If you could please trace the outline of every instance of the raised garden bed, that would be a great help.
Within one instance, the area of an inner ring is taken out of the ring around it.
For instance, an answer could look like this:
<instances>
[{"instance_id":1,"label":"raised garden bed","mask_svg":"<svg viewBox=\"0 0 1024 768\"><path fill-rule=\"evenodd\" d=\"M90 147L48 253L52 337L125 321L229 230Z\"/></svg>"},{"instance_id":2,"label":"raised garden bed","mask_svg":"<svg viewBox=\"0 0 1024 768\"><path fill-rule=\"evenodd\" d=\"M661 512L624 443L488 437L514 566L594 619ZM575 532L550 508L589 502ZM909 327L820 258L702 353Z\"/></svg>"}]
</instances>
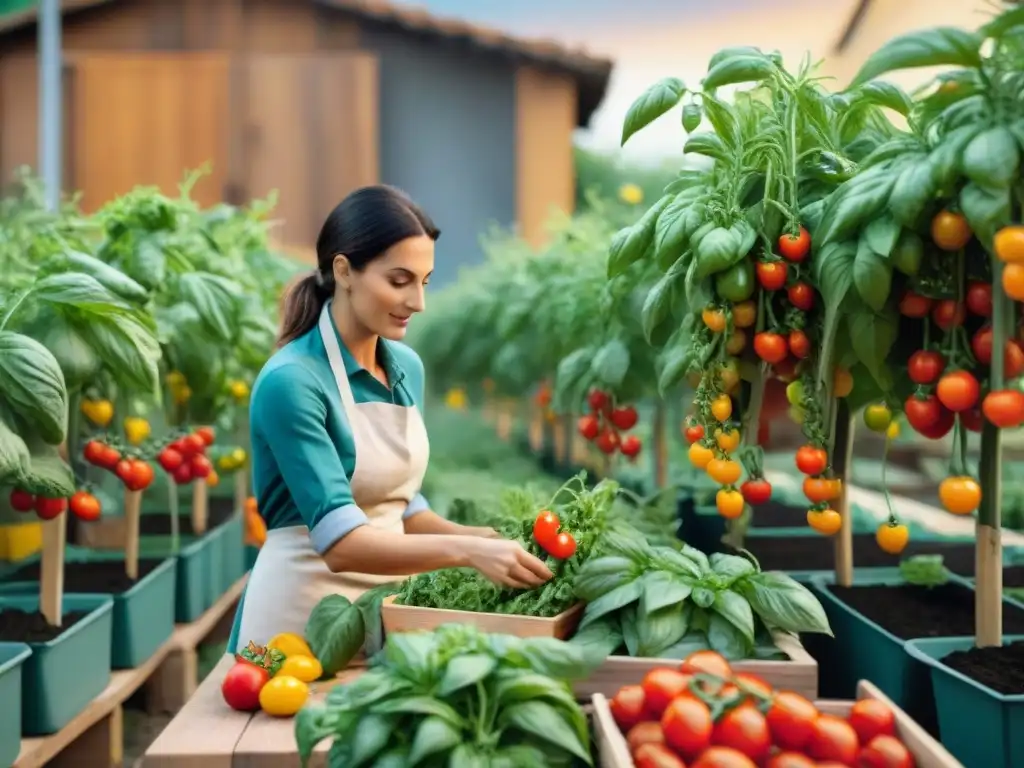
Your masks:
<instances>
[{"instance_id":1,"label":"raised garden bed","mask_svg":"<svg viewBox=\"0 0 1024 768\"><path fill-rule=\"evenodd\" d=\"M572 635L582 616L584 605L580 603L555 616L549 618L517 615L440 609L396 604L393 594L382 602L381 611L382 623L386 634L413 631L431 631L447 623L472 625L485 632L506 634L522 637L550 637L564 640Z\"/></svg>"},{"instance_id":2,"label":"raised garden bed","mask_svg":"<svg viewBox=\"0 0 1024 768\"><path fill-rule=\"evenodd\" d=\"M15 642L28 644L32 652L22 665L22 688L21 692L22 736L43 736L58 732L104 690L111 677L110 657L113 601L108 595L65 595L63 603L62 627L50 626L39 610L39 596L0 594L0 642Z\"/></svg>"},{"instance_id":3,"label":"raised garden bed","mask_svg":"<svg viewBox=\"0 0 1024 768\"><path fill-rule=\"evenodd\" d=\"M71 556L88 558L66 561L64 572L65 594L109 594L113 599L112 622L111 665L113 669L129 669L141 665L169 639L174 630L174 608L176 559L141 559L138 564L138 579L130 579L125 572L124 561L107 553L85 553L72 551ZM41 565L36 562L24 566L7 576L0 589L4 593L37 593Z\"/></svg>"},{"instance_id":4,"label":"raised garden bed","mask_svg":"<svg viewBox=\"0 0 1024 768\"><path fill-rule=\"evenodd\" d=\"M1006 636L1002 646L976 648L974 636L923 639L910 641L906 646L908 654L928 667L936 699L939 732L946 747L968 768L1014 768L1024 764L1024 635Z\"/></svg>"},{"instance_id":5,"label":"raised garden bed","mask_svg":"<svg viewBox=\"0 0 1024 768\"><path fill-rule=\"evenodd\" d=\"M875 681L884 692L933 733L939 729L928 667L906 654L905 641L933 637L955 637L973 634L975 622L975 592L967 580L953 578L945 585L930 587L908 585L899 576L857 573L852 587L837 587L830 576L816 576L811 583L821 598L834 632L835 640L831 646L834 658L818 659L834 690L851 690L861 678ZM1010 601L1003 601L1003 627L1007 633L1024 634L1024 608Z\"/></svg>"}]
</instances>

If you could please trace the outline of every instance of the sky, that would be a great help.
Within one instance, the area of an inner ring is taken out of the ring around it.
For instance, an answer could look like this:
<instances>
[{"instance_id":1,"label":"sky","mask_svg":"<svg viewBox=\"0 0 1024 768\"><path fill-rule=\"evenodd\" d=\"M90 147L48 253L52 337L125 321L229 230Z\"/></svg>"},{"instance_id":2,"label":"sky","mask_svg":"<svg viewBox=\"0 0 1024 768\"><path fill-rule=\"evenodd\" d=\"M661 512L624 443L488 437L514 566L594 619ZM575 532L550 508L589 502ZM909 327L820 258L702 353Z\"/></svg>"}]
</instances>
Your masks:
<instances>
[{"instance_id":1,"label":"sky","mask_svg":"<svg viewBox=\"0 0 1024 768\"><path fill-rule=\"evenodd\" d=\"M675 76L696 85L706 71L707 61L714 52L728 45L750 44L781 51L785 57L798 60L810 47L815 57L822 55L839 33L857 0L599 0L422 0L412 3L437 15L460 18L522 36L549 38L616 61L604 104L592 120L590 130L580 132L578 139L582 145L609 151L618 147L622 119L631 102L650 84L665 76ZM678 119L666 118L629 141L622 154L625 159L651 164L678 155L684 138Z\"/></svg>"}]
</instances>

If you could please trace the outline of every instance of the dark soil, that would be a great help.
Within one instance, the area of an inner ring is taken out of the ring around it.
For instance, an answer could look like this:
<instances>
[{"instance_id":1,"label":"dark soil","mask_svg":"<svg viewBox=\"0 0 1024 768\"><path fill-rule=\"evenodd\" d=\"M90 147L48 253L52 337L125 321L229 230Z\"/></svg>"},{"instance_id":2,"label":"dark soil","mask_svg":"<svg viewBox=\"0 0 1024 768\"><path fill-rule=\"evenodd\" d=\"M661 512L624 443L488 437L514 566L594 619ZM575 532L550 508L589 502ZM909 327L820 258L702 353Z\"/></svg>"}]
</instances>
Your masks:
<instances>
[{"instance_id":1,"label":"dark soil","mask_svg":"<svg viewBox=\"0 0 1024 768\"><path fill-rule=\"evenodd\" d=\"M51 627L41 612L28 612L18 609L6 608L0 611L0 641L5 642L40 643L48 642L55 639L76 623L88 615L87 611L78 611L65 613L62 618L62 627Z\"/></svg>"},{"instance_id":2,"label":"dark soil","mask_svg":"<svg viewBox=\"0 0 1024 768\"><path fill-rule=\"evenodd\" d=\"M845 604L903 640L920 638L966 636L975 634L975 594L973 589L959 584L948 583L934 588L905 585L871 585L844 587L831 585L827 588ZM1024 634L1024 609L1003 605L1003 626L1005 634Z\"/></svg>"},{"instance_id":3,"label":"dark soil","mask_svg":"<svg viewBox=\"0 0 1024 768\"><path fill-rule=\"evenodd\" d=\"M833 570L835 563L834 548L829 541L817 536L795 537L748 537L743 545L756 556L763 570ZM879 549L873 533L853 534L854 566L859 567L897 567L901 559L915 555L932 554L943 554L945 567L956 574L970 576L974 574L975 546L972 542L924 541L911 541L901 555L890 555ZM727 552L729 547L722 545Z\"/></svg>"},{"instance_id":4,"label":"dark soil","mask_svg":"<svg viewBox=\"0 0 1024 768\"><path fill-rule=\"evenodd\" d=\"M1024 566L1017 565L1004 567L1003 572L1003 588L1020 588L1024 587Z\"/></svg>"},{"instance_id":5,"label":"dark soil","mask_svg":"<svg viewBox=\"0 0 1024 768\"><path fill-rule=\"evenodd\" d=\"M64 570L64 578L65 592L69 594L91 593L98 594L121 594L137 583L126 575L124 561L120 560L91 562L66 562ZM22 567L4 579L10 582L39 580L41 567L37 563ZM165 561L160 559L139 560L138 567L140 580Z\"/></svg>"},{"instance_id":6,"label":"dark soil","mask_svg":"<svg viewBox=\"0 0 1024 768\"><path fill-rule=\"evenodd\" d=\"M789 506L776 502L770 501L765 504L756 506L752 518L752 527L757 529L770 528L799 527L806 525L807 508Z\"/></svg>"},{"instance_id":7,"label":"dark soil","mask_svg":"<svg viewBox=\"0 0 1024 768\"><path fill-rule=\"evenodd\" d=\"M207 534L211 531L231 518L234 511L234 500L230 498L209 498L207 521ZM140 516L140 534L150 536L171 535L171 517L169 513L163 514L146 513ZM181 535L194 535L190 513L186 511L179 515L179 530Z\"/></svg>"},{"instance_id":8,"label":"dark soil","mask_svg":"<svg viewBox=\"0 0 1024 768\"><path fill-rule=\"evenodd\" d=\"M976 648L953 652L942 659L943 663L971 679L999 693L1006 695L1024 695L1024 643L1020 641L999 647Z\"/></svg>"}]
</instances>

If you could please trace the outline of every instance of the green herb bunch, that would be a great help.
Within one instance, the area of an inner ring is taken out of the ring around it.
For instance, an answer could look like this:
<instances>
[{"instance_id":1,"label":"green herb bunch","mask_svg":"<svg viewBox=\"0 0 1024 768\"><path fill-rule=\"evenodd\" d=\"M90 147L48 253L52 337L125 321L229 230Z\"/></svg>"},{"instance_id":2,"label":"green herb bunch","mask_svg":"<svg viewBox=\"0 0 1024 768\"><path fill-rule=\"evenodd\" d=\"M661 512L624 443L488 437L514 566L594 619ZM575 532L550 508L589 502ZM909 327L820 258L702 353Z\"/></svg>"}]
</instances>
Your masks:
<instances>
[{"instance_id":1,"label":"green herb bunch","mask_svg":"<svg viewBox=\"0 0 1024 768\"><path fill-rule=\"evenodd\" d=\"M529 496L521 493L508 493L499 531L504 537L518 541L531 553L545 561L555 577L536 590L517 590L501 588L470 569L449 569L421 574L404 581L396 601L400 604L445 609L549 617L559 614L577 602L573 587L575 575L589 558L596 553L613 528L611 511L620 487L613 480L603 480L591 489L585 487L582 474L567 482L547 504L539 504ZM550 509L559 517L563 530L571 533L577 543L576 553L565 561L552 558L534 541L532 530L535 518L542 509Z\"/></svg>"},{"instance_id":2,"label":"green herb bunch","mask_svg":"<svg viewBox=\"0 0 1024 768\"><path fill-rule=\"evenodd\" d=\"M328 764L349 766L372 765L378 768L401 768L412 765L434 768L455 765L465 768L520 768L524 766L592 766L587 719L566 682L587 677L603 660L591 650L550 638L523 639L506 635L488 635L466 625L446 625L433 632L402 633L389 636L383 652L375 658L370 669L350 684L333 687L323 705L307 705L296 717L296 739L304 766L318 743L332 738Z\"/></svg>"},{"instance_id":3,"label":"green herb bunch","mask_svg":"<svg viewBox=\"0 0 1024 768\"><path fill-rule=\"evenodd\" d=\"M717 553L709 557L693 547L683 546L681 550L650 545L641 535L620 535L609 541L606 554L588 561L580 570L575 583L577 597L588 602L574 642L611 655L623 650L632 657L683 658L697 650L712 649L730 659L785 658L772 640L772 631L832 633L820 602L809 590L782 572L762 572L756 562L746 557Z\"/></svg>"}]
</instances>

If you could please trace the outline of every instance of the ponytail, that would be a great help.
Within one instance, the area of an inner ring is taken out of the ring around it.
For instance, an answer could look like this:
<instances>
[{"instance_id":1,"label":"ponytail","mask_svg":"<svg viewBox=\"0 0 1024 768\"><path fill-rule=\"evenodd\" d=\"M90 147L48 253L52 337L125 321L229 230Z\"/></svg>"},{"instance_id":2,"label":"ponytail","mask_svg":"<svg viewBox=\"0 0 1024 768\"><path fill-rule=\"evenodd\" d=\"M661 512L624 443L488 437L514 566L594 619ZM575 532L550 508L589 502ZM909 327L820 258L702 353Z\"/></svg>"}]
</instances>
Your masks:
<instances>
[{"instance_id":1,"label":"ponytail","mask_svg":"<svg viewBox=\"0 0 1024 768\"><path fill-rule=\"evenodd\" d=\"M324 304L332 292L323 288L316 269L293 281L283 294L280 307L281 323L277 344L281 347L306 333L316 326Z\"/></svg>"}]
</instances>

